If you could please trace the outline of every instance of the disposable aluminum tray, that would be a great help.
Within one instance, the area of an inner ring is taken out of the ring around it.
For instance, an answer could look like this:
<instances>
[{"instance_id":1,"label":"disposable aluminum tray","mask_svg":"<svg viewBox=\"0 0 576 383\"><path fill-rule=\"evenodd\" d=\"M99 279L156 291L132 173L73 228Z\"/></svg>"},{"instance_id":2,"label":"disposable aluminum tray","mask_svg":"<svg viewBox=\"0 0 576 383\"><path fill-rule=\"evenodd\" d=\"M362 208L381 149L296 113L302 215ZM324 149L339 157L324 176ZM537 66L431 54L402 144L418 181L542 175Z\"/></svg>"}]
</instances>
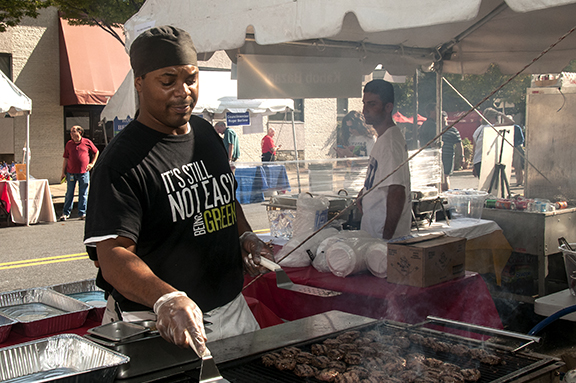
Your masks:
<instances>
[{"instance_id":1,"label":"disposable aluminum tray","mask_svg":"<svg viewBox=\"0 0 576 383\"><path fill-rule=\"evenodd\" d=\"M72 382L76 383L95 382L102 383L114 381L119 367L129 362L129 357L108 349L74 334L62 334L0 349L0 380L11 383L38 382Z\"/></svg>"},{"instance_id":2,"label":"disposable aluminum tray","mask_svg":"<svg viewBox=\"0 0 576 383\"><path fill-rule=\"evenodd\" d=\"M53 290L44 288L37 288L33 289L13 291L0 294L0 314L16 321L11 330L29 337L36 337L80 327L84 324L88 314L92 307L82 302L59 293Z\"/></svg>"},{"instance_id":3,"label":"disposable aluminum tray","mask_svg":"<svg viewBox=\"0 0 576 383\"><path fill-rule=\"evenodd\" d=\"M93 307L87 318L100 322L104 314L106 305L105 292L96 285L94 278L85 280L50 286L49 288L75 299L79 300Z\"/></svg>"},{"instance_id":4,"label":"disposable aluminum tray","mask_svg":"<svg viewBox=\"0 0 576 383\"><path fill-rule=\"evenodd\" d=\"M2 316L0 316L0 343L4 342L8 337L12 327L16 322L15 320Z\"/></svg>"}]
</instances>

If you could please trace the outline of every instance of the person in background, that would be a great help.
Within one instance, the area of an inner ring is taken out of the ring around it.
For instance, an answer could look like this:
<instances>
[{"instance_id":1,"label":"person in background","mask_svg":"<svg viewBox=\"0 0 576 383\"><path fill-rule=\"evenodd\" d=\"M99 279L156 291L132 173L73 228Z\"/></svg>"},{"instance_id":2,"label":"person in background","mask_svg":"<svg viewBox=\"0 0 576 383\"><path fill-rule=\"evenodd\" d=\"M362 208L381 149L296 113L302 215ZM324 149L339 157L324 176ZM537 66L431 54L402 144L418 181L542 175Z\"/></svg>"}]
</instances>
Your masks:
<instances>
[{"instance_id":1,"label":"person in background","mask_svg":"<svg viewBox=\"0 0 576 383\"><path fill-rule=\"evenodd\" d=\"M426 107L424 111L427 117L426 121L422 124L419 130L419 139L420 147L423 147L425 145L437 135L436 126L436 103L429 103ZM434 141L428 148L440 148L440 144L439 140Z\"/></svg>"},{"instance_id":2,"label":"person in background","mask_svg":"<svg viewBox=\"0 0 576 383\"><path fill-rule=\"evenodd\" d=\"M83 137L84 129L80 126L73 126L70 131L71 140L66 143L65 147L61 178L67 182L67 188L63 210L60 221L66 221L70 216L73 206L74 193L77 182L78 184L78 218L82 220L86 217L88 188L90 181L90 171L94 166L98 158L99 152L91 140Z\"/></svg>"},{"instance_id":3,"label":"person in background","mask_svg":"<svg viewBox=\"0 0 576 383\"><path fill-rule=\"evenodd\" d=\"M191 113L198 99L198 69L196 49L189 34L183 30L169 25L144 30L132 43L129 55L139 102L139 116L122 130L105 149L94 170L93 185L90 192L84 242L87 247L96 247L96 258L89 252L99 268L97 280L106 282L109 295L103 323L119 320L129 321L154 320L161 337L181 347L191 347L202 357L206 352L206 342L254 331L259 327L241 292L246 272L255 275L266 270L258 266L262 255L273 259L270 249L253 233L235 196L236 184L222 141L212 125ZM212 332L206 336L203 315L209 316Z\"/></svg>"},{"instance_id":4,"label":"person in background","mask_svg":"<svg viewBox=\"0 0 576 383\"><path fill-rule=\"evenodd\" d=\"M482 124L477 128L473 134L473 175L479 178L480 176L482 158L482 154L483 138L484 128L491 126L488 124ZM498 117L501 113L495 109L489 107L484 110L483 115L489 122L490 124L494 125L494 126L498 124Z\"/></svg>"},{"instance_id":5,"label":"person in background","mask_svg":"<svg viewBox=\"0 0 576 383\"><path fill-rule=\"evenodd\" d=\"M456 153L456 158L463 159L463 146L459 131L453 126L442 135L442 157L444 180L442 187L443 192L451 188L450 183L450 174L451 176L455 167L454 161ZM448 115L444 110L442 113L442 130L444 130L448 124Z\"/></svg>"},{"instance_id":6,"label":"person in background","mask_svg":"<svg viewBox=\"0 0 576 383\"><path fill-rule=\"evenodd\" d=\"M363 116L358 111L351 111L342 119L341 136L341 144L334 148L334 149L340 158L351 157L368 157L377 139L377 135L373 128L365 124Z\"/></svg>"},{"instance_id":7,"label":"person in background","mask_svg":"<svg viewBox=\"0 0 576 383\"><path fill-rule=\"evenodd\" d=\"M521 186L524 182L524 167L525 163L524 154L525 156L524 148L524 144L525 140L523 131L521 126L515 123L512 115L506 115L503 124L510 124L514 125L514 151L513 155L512 166L514 170L517 183L516 186Z\"/></svg>"},{"instance_id":8,"label":"person in background","mask_svg":"<svg viewBox=\"0 0 576 383\"><path fill-rule=\"evenodd\" d=\"M383 80L373 80L365 85L363 99L363 113L366 123L373 126L379 136L370 154L368 169L364 186L358 197L359 207L363 214L361 224L361 229L370 233L373 237L387 240L408 235L411 229L412 205L409 164L405 162L408 157L407 147L404 137L392 118L392 114L394 107L394 90L392 84ZM385 180L369 193L366 192L385 178ZM404 162L397 172L393 172Z\"/></svg>"},{"instance_id":9,"label":"person in background","mask_svg":"<svg viewBox=\"0 0 576 383\"><path fill-rule=\"evenodd\" d=\"M261 142L262 152L261 159L265 162L272 161L276 161L276 152L282 145L275 146L273 138L275 134L275 129L270 127L267 132L267 135L264 136Z\"/></svg>"},{"instance_id":10,"label":"person in background","mask_svg":"<svg viewBox=\"0 0 576 383\"><path fill-rule=\"evenodd\" d=\"M362 114L356 111L351 111L342 119L341 126L341 131L340 144L333 148L339 158L358 157L368 157L377 139L377 135L373 128L365 124ZM346 164L346 171L344 177L343 188L349 192L356 194L362 189L366 174L367 166L366 161L352 160Z\"/></svg>"},{"instance_id":11,"label":"person in background","mask_svg":"<svg viewBox=\"0 0 576 383\"><path fill-rule=\"evenodd\" d=\"M240 154L238 139L237 135L232 129L228 128L224 122L221 121L216 123L214 127L219 134L223 136L223 140L224 146L227 151L229 162L235 162L239 158Z\"/></svg>"}]
</instances>

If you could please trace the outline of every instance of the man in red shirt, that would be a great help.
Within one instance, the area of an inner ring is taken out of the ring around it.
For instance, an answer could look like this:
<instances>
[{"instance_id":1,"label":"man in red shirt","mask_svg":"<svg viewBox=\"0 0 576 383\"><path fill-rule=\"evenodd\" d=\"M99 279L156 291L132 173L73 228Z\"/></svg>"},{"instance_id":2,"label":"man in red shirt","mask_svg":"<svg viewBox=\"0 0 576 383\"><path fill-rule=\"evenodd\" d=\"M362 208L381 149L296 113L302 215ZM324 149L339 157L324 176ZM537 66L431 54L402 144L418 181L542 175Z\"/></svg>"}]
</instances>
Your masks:
<instances>
[{"instance_id":1,"label":"man in red shirt","mask_svg":"<svg viewBox=\"0 0 576 383\"><path fill-rule=\"evenodd\" d=\"M275 128L269 128L266 136L264 136L261 142L262 150L262 161L275 161L276 151L278 149L282 146L274 146L274 142L273 138L275 134Z\"/></svg>"},{"instance_id":2,"label":"man in red shirt","mask_svg":"<svg viewBox=\"0 0 576 383\"><path fill-rule=\"evenodd\" d=\"M66 144L65 148L61 180L67 179L67 188L63 212L59 220L64 221L69 218L73 205L74 192L77 181L79 186L78 211L78 217L83 220L86 214L87 198L90 176L89 172L93 167L100 153L91 140L82 137L84 133L84 129L79 126L72 126L70 133L71 139Z\"/></svg>"}]
</instances>

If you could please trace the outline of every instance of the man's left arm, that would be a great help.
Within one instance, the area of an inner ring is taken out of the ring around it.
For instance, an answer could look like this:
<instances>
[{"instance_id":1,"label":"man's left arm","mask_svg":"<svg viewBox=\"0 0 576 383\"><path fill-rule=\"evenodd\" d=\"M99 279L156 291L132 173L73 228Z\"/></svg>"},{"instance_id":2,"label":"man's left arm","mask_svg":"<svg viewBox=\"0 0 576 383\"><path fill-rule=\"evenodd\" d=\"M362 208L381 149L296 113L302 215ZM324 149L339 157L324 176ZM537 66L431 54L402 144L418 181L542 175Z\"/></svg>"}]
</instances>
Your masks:
<instances>
[{"instance_id":1,"label":"man's left arm","mask_svg":"<svg viewBox=\"0 0 576 383\"><path fill-rule=\"evenodd\" d=\"M386 202L387 212L383 232L383 239L387 240L392 239L393 236L401 217L405 202L406 194L405 187L401 185L390 185Z\"/></svg>"},{"instance_id":2,"label":"man's left arm","mask_svg":"<svg viewBox=\"0 0 576 383\"><path fill-rule=\"evenodd\" d=\"M97 149L91 161L87 166L87 169L85 170L89 171L93 168L96 161L99 155L99 151Z\"/></svg>"},{"instance_id":3,"label":"man's left arm","mask_svg":"<svg viewBox=\"0 0 576 383\"><path fill-rule=\"evenodd\" d=\"M247 273L254 276L268 271L263 267L259 266L260 262L260 257L263 256L271 260L274 260L271 249L253 232L243 212L243 210L239 202L235 200L236 206L236 212L239 238L241 247L244 268Z\"/></svg>"}]
</instances>

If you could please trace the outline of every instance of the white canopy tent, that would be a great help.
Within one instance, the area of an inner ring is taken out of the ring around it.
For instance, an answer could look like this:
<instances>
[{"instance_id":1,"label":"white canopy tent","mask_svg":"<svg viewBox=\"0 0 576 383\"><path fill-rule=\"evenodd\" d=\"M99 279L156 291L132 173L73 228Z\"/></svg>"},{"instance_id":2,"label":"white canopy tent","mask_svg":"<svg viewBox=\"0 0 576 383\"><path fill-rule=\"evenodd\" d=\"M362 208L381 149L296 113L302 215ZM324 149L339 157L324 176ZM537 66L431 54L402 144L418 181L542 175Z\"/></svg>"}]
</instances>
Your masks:
<instances>
[{"instance_id":1,"label":"white canopy tent","mask_svg":"<svg viewBox=\"0 0 576 383\"><path fill-rule=\"evenodd\" d=\"M0 72L0 111L2 114L7 113L12 117L21 116L26 115L26 139L25 152L26 154L30 153L29 144L29 134L30 116L32 109L32 100L24 94L1 70ZM26 163L26 191L24 209L24 214L26 218L26 225L29 226L29 158L31 157L25 154L24 159Z\"/></svg>"},{"instance_id":2,"label":"white canopy tent","mask_svg":"<svg viewBox=\"0 0 576 383\"><path fill-rule=\"evenodd\" d=\"M230 71L209 71L201 70L199 74L199 84L200 88L198 101L194 109L195 114L211 113L211 115L229 113L242 113L247 111L253 114L260 114L267 115L279 112L286 112L294 109L294 101L290 99L271 99L237 100L237 81L231 78ZM133 118L136 110L136 99L133 73L131 69L120 87L101 113L101 119L112 122L116 117L120 119Z\"/></svg>"},{"instance_id":3,"label":"white canopy tent","mask_svg":"<svg viewBox=\"0 0 576 383\"><path fill-rule=\"evenodd\" d=\"M503 73L515 73L573 26L576 12L576 0L403 0L366 0L355 2L344 0L245 0L240 2L187 0L147 0L140 11L125 23L127 49L138 34L149 27L169 24L183 28L190 33L199 52L212 52L226 49L234 62L239 54L360 58L366 75L380 62L391 74L413 74L416 67L428 68L434 62L443 61L443 72L458 73L483 73L492 62L498 64ZM530 73L558 72L572 59L576 58L576 36L571 36L529 68Z\"/></svg>"}]
</instances>

